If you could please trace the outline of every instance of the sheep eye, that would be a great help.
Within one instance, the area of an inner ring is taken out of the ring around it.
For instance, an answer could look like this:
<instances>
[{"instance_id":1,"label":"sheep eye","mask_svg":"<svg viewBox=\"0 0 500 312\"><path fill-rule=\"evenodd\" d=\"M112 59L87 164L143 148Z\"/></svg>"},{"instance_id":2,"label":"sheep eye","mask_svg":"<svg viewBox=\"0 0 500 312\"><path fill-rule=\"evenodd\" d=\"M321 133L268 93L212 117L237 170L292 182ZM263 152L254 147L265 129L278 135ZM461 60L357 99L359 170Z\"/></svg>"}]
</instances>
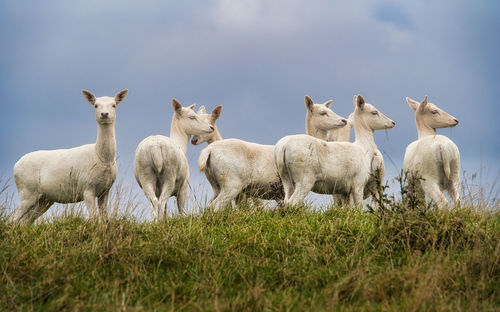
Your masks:
<instances>
[{"instance_id":1,"label":"sheep eye","mask_svg":"<svg viewBox=\"0 0 500 312\"><path fill-rule=\"evenodd\" d=\"M98 105L96 104L93 106L96 108L98 108Z\"/></svg>"},{"instance_id":2,"label":"sheep eye","mask_svg":"<svg viewBox=\"0 0 500 312\"><path fill-rule=\"evenodd\" d=\"M323 116L327 115L327 112L322 112L319 114Z\"/></svg>"},{"instance_id":3,"label":"sheep eye","mask_svg":"<svg viewBox=\"0 0 500 312\"><path fill-rule=\"evenodd\" d=\"M378 115L378 111L374 111L373 110L372 115Z\"/></svg>"},{"instance_id":4,"label":"sheep eye","mask_svg":"<svg viewBox=\"0 0 500 312\"><path fill-rule=\"evenodd\" d=\"M197 118L194 116L190 116L189 119L194 120Z\"/></svg>"},{"instance_id":5,"label":"sheep eye","mask_svg":"<svg viewBox=\"0 0 500 312\"><path fill-rule=\"evenodd\" d=\"M440 112L436 110L431 112L433 113L431 114L437 114Z\"/></svg>"},{"instance_id":6,"label":"sheep eye","mask_svg":"<svg viewBox=\"0 0 500 312\"><path fill-rule=\"evenodd\" d=\"M115 108L116 108L116 104L113 104L112 107Z\"/></svg>"}]
</instances>

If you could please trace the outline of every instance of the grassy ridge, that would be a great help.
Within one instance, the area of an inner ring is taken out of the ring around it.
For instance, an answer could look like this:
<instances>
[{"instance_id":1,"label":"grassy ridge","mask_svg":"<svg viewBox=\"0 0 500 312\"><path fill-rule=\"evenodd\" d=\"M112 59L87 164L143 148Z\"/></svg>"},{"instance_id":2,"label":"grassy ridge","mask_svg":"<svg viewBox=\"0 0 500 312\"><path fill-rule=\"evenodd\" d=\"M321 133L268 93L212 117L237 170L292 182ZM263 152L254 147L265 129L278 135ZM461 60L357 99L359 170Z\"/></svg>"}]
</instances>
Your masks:
<instances>
[{"instance_id":1,"label":"grassy ridge","mask_svg":"<svg viewBox=\"0 0 500 312\"><path fill-rule=\"evenodd\" d=\"M494 310L500 308L500 214L476 212L470 209L459 209L451 211L395 211L377 214L351 209L334 207L324 213L296 208L283 208L275 211L243 207L218 213L208 212L194 216L173 218L161 223L137 222L129 218L102 223L93 223L77 217L64 217L53 222L27 226L14 226L0 221L0 308L4 310L59 309L82 310L267 310L349 310L353 309L370 310L390 309L421 310Z\"/></svg>"}]
</instances>

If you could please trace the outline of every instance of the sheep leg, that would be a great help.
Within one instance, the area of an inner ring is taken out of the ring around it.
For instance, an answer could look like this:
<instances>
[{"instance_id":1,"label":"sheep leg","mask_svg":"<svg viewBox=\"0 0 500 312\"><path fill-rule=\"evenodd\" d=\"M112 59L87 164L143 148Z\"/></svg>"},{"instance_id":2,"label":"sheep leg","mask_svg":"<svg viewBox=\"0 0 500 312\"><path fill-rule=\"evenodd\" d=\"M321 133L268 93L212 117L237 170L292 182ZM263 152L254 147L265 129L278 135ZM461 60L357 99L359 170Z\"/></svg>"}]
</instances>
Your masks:
<instances>
[{"instance_id":1,"label":"sheep leg","mask_svg":"<svg viewBox=\"0 0 500 312\"><path fill-rule=\"evenodd\" d=\"M42 201L37 204L32 211L32 212L33 213L29 214L27 222L32 223L43 214L52 206L53 202Z\"/></svg>"},{"instance_id":2,"label":"sheep leg","mask_svg":"<svg viewBox=\"0 0 500 312\"><path fill-rule=\"evenodd\" d=\"M181 187L176 197L178 212L180 215L184 215L185 213L185 209L187 193L187 180Z\"/></svg>"},{"instance_id":3,"label":"sheep leg","mask_svg":"<svg viewBox=\"0 0 500 312\"><path fill-rule=\"evenodd\" d=\"M282 179L284 191L284 199L285 201L289 199L293 193L294 193L295 189L293 182L286 179Z\"/></svg>"},{"instance_id":4,"label":"sheep leg","mask_svg":"<svg viewBox=\"0 0 500 312\"><path fill-rule=\"evenodd\" d=\"M210 205L210 206L214 208L214 211L217 211L225 207L231 203L238 195L242 190L242 188L237 185L232 185L232 187L230 188L222 187L221 190L220 194L214 199Z\"/></svg>"},{"instance_id":5,"label":"sheep leg","mask_svg":"<svg viewBox=\"0 0 500 312\"><path fill-rule=\"evenodd\" d=\"M150 201L152 208L153 219L156 220L159 218L161 209L159 206L158 199L156 195L156 178L157 177L148 175L149 176L145 176L141 177L141 182L139 183L142 187L142 189L147 199Z\"/></svg>"},{"instance_id":6,"label":"sheep leg","mask_svg":"<svg viewBox=\"0 0 500 312\"><path fill-rule=\"evenodd\" d=\"M332 196L334 200L334 205L341 206L347 205L348 203L348 201L347 196L340 194L333 194Z\"/></svg>"},{"instance_id":7,"label":"sheep leg","mask_svg":"<svg viewBox=\"0 0 500 312\"><path fill-rule=\"evenodd\" d=\"M460 165L459 159L458 161L452 162L450 165L451 172L450 177L448 188L448 191L451 198L454 204L454 208L460 206L460 179L459 175Z\"/></svg>"},{"instance_id":8,"label":"sheep leg","mask_svg":"<svg viewBox=\"0 0 500 312\"><path fill-rule=\"evenodd\" d=\"M89 215L91 219L96 219L99 217L96 205L95 196L96 198L94 191L92 190L85 190L83 193L84 202L85 202Z\"/></svg>"},{"instance_id":9,"label":"sheep leg","mask_svg":"<svg viewBox=\"0 0 500 312\"><path fill-rule=\"evenodd\" d=\"M39 203L40 195L25 194L29 192L24 192L20 191L19 193L21 198L20 204L11 215L9 218L9 222L30 222L34 213Z\"/></svg>"},{"instance_id":10,"label":"sheep leg","mask_svg":"<svg viewBox=\"0 0 500 312\"><path fill-rule=\"evenodd\" d=\"M282 183L284 191L284 200L286 201L290 198L293 193L295 189L294 183L290 176L288 172L281 174L280 176Z\"/></svg>"},{"instance_id":11,"label":"sheep leg","mask_svg":"<svg viewBox=\"0 0 500 312\"><path fill-rule=\"evenodd\" d=\"M424 192L426 194L436 203L439 208L443 208L447 206L448 202L442 191L440 189L437 183L433 183L426 181L422 181L421 185Z\"/></svg>"},{"instance_id":12,"label":"sheep leg","mask_svg":"<svg viewBox=\"0 0 500 312\"><path fill-rule=\"evenodd\" d=\"M219 195L221 190L219 185L215 179L210 174L206 173L207 180L208 180L212 188L213 192L213 196L209 203L209 205L212 203L215 198Z\"/></svg>"},{"instance_id":13,"label":"sheep leg","mask_svg":"<svg viewBox=\"0 0 500 312\"><path fill-rule=\"evenodd\" d=\"M310 192L314 185L314 181L312 180L305 180L300 182L295 183L295 189L293 193L288 200L289 201L285 200L285 204L296 205L303 203L305 198L309 192Z\"/></svg>"},{"instance_id":14,"label":"sheep leg","mask_svg":"<svg viewBox=\"0 0 500 312\"><path fill-rule=\"evenodd\" d=\"M160 185L158 190L158 217L161 221L166 218L167 208L167 204L168 200L173 194L175 186L175 175L168 176L167 174L163 174L160 178Z\"/></svg>"},{"instance_id":15,"label":"sheep leg","mask_svg":"<svg viewBox=\"0 0 500 312\"><path fill-rule=\"evenodd\" d=\"M105 193L98 197L98 208L102 219L105 220L107 217L107 205L109 194L109 190L105 192Z\"/></svg>"},{"instance_id":16,"label":"sheep leg","mask_svg":"<svg viewBox=\"0 0 500 312\"><path fill-rule=\"evenodd\" d=\"M456 180L451 180L448 189L448 191L452 200L454 204L454 207L456 207L460 206L460 200L459 196L460 188L460 183L457 178Z\"/></svg>"},{"instance_id":17,"label":"sheep leg","mask_svg":"<svg viewBox=\"0 0 500 312\"><path fill-rule=\"evenodd\" d=\"M363 187L357 187L353 189L352 194L352 200L353 204L357 207L362 207L363 203Z\"/></svg>"}]
</instances>

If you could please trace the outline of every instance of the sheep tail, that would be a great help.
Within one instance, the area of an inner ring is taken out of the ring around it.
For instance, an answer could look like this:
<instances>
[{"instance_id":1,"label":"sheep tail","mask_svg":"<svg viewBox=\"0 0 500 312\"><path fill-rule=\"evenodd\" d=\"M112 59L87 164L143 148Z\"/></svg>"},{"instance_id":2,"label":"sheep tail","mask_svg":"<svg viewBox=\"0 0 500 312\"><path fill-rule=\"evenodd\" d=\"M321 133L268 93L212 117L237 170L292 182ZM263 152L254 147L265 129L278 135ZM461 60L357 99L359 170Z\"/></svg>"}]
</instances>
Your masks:
<instances>
[{"instance_id":1,"label":"sheep tail","mask_svg":"<svg viewBox=\"0 0 500 312\"><path fill-rule=\"evenodd\" d=\"M151 155L154 168L156 168L156 169L159 174L162 170L163 164L162 150L161 145L157 144L152 148L152 152Z\"/></svg>"},{"instance_id":2,"label":"sheep tail","mask_svg":"<svg viewBox=\"0 0 500 312\"><path fill-rule=\"evenodd\" d=\"M281 179L282 179L282 183L292 183L293 185L293 180L292 180L289 168L286 162L286 149L281 145L277 145L276 151L274 157L275 155L275 160L277 169Z\"/></svg>"},{"instance_id":3,"label":"sheep tail","mask_svg":"<svg viewBox=\"0 0 500 312\"><path fill-rule=\"evenodd\" d=\"M449 151L444 149L443 146L439 146L439 152L442 163L445 176L447 180L449 180L451 175L451 162L450 155Z\"/></svg>"},{"instance_id":4,"label":"sheep tail","mask_svg":"<svg viewBox=\"0 0 500 312\"><path fill-rule=\"evenodd\" d=\"M203 149L199 157L198 161L198 165L200 172L204 172L206 169L209 163L210 157L210 152L211 152L209 148L204 148L206 149Z\"/></svg>"}]
</instances>

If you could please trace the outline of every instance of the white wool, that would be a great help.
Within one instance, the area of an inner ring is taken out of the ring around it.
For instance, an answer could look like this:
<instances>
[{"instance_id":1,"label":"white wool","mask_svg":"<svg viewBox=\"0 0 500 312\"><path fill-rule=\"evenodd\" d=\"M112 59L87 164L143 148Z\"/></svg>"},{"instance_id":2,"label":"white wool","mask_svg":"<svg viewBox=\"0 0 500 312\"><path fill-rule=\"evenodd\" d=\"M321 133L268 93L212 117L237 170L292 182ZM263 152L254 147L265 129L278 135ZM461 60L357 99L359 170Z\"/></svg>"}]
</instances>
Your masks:
<instances>
[{"instance_id":1,"label":"white wool","mask_svg":"<svg viewBox=\"0 0 500 312\"><path fill-rule=\"evenodd\" d=\"M355 136L355 142L327 142L305 135L286 136L277 143L274 152L275 162L284 187L285 197L285 203L295 205L303 202L306 195L311 191L322 194L341 194L346 198L350 198L357 205L361 204L365 185L368 181L372 168L372 163L377 157L377 148L374 141L373 134L374 130L391 128L396 124L371 105L366 103L360 95L354 97L355 110L353 115Z\"/></svg>"},{"instance_id":2,"label":"white wool","mask_svg":"<svg viewBox=\"0 0 500 312\"><path fill-rule=\"evenodd\" d=\"M198 162L199 170L204 172L213 189L214 196L209 205L216 210L223 208L241 195L246 195L259 198L276 200L283 198L283 188L277 170L273 154L274 146L258 144L235 139L228 139L213 142L201 152ZM305 105L307 110L306 121L306 133L326 140L328 131L346 125L346 120L334 113L330 108L332 101L328 101L322 104L314 104L310 97L305 96Z\"/></svg>"},{"instance_id":3,"label":"white wool","mask_svg":"<svg viewBox=\"0 0 500 312\"><path fill-rule=\"evenodd\" d=\"M53 203L74 203L84 200L91 218L97 218L99 214L104 218L107 213L107 201L110 189L116 178L116 155L115 122L116 118L115 107L124 100L128 91L122 90L113 97L101 97L97 98L90 92L83 89L82 93L87 102L95 107L95 115L98 126L98 133L96 143L68 149L46 150L36 151L25 155L14 165L14 177L20 198L20 204L10 217L12 222L32 222L50 208ZM99 202L96 206L96 197Z\"/></svg>"},{"instance_id":4,"label":"white wool","mask_svg":"<svg viewBox=\"0 0 500 312\"><path fill-rule=\"evenodd\" d=\"M159 135L151 136L146 138L140 142L136 150L134 164L134 171L136 179L143 191L145 195L152 205L153 215L155 219L163 219L166 215L166 204L169 197L176 196L178 212L183 215L186 202L186 192L189 176L189 170L186 155L188 142L191 135L198 135L206 133L211 133L215 130L211 125L194 111L194 104L189 107L183 107L176 99L172 99L172 105L174 112L172 119L171 126L170 137Z\"/></svg>"},{"instance_id":5,"label":"white wool","mask_svg":"<svg viewBox=\"0 0 500 312\"><path fill-rule=\"evenodd\" d=\"M406 100L411 109L415 112L415 117L418 134L418 139L407 146L404 158L404 171L408 173L410 178L415 177L421 178L420 183L421 190L433 200L440 207L448 206L448 202L442 191L447 190L455 206L460 205L459 195L460 191L460 155L457 146L445 136L435 134L437 128L453 127L458 124L458 120L442 110L435 105L427 101L427 97L420 103L407 97Z\"/></svg>"}]
</instances>

